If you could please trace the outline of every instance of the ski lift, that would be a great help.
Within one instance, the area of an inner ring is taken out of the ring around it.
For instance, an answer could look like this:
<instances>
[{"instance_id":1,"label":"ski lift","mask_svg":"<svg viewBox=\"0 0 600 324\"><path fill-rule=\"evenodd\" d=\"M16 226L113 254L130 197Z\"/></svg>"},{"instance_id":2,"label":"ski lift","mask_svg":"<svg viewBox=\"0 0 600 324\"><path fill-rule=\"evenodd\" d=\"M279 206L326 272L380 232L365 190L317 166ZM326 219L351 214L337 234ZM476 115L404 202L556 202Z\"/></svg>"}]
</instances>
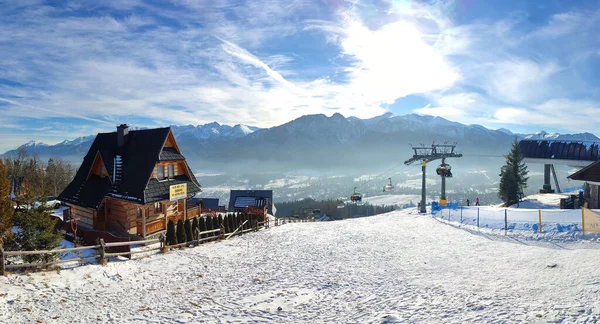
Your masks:
<instances>
[{"instance_id":1,"label":"ski lift","mask_svg":"<svg viewBox=\"0 0 600 324\"><path fill-rule=\"evenodd\" d=\"M362 196L361 194L356 192L356 188L358 187L354 187L354 192L351 196L351 201L354 202L358 202L362 201Z\"/></svg>"},{"instance_id":2,"label":"ski lift","mask_svg":"<svg viewBox=\"0 0 600 324\"><path fill-rule=\"evenodd\" d=\"M388 178L390 182L390 183L385 185L383 188L383 192L389 192L393 190L393 187L392 183L391 178L392 177Z\"/></svg>"},{"instance_id":3,"label":"ski lift","mask_svg":"<svg viewBox=\"0 0 600 324\"><path fill-rule=\"evenodd\" d=\"M448 177L446 178L452 177L451 166L448 164L442 163L444 164L441 164L437 167L436 172L439 176L444 177Z\"/></svg>"}]
</instances>

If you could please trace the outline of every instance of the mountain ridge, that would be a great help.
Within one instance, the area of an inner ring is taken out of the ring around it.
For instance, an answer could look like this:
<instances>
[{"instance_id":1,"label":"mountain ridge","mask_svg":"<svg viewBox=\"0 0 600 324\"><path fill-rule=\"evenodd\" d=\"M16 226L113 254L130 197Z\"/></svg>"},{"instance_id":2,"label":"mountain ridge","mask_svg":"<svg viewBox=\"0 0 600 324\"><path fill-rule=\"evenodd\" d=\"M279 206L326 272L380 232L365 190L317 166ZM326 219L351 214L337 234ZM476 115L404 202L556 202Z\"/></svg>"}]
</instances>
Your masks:
<instances>
[{"instance_id":1,"label":"mountain ridge","mask_svg":"<svg viewBox=\"0 0 600 324\"><path fill-rule=\"evenodd\" d=\"M501 156L500 152L508 151L514 138L529 138L575 140L575 139L600 141L598 137L590 133L572 134L549 134L543 131L535 134L515 134L505 129L494 130L478 125L466 125L439 117L413 114L399 115L388 113L368 119L348 118L336 113L329 117L323 114L305 115L283 124L269 128L260 128L238 124L233 126L224 125L214 122L202 125L172 125L173 132L181 148L193 167L218 171L273 170L282 171L304 169L362 168L377 165L389 165L389 160L402 162L413 154L408 144L456 142L459 151L473 155L494 154ZM52 145L36 142L30 142L20 146L44 159L57 155L75 164L79 163L93 142L95 135L89 135ZM10 150L0 156L5 157L15 154L17 150Z\"/></svg>"}]
</instances>

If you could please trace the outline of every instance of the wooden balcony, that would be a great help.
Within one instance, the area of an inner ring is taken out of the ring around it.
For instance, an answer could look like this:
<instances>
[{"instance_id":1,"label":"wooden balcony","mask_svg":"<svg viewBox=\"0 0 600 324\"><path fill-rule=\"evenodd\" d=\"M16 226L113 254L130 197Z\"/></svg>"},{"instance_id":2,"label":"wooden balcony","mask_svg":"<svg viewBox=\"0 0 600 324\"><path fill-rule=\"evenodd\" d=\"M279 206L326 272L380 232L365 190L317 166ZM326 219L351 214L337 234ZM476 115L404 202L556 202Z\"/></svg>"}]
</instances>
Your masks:
<instances>
[{"instance_id":1,"label":"wooden balcony","mask_svg":"<svg viewBox=\"0 0 600 324\"><path fill-rule=\"evenodd\" d=\"M188 208L187 211L187 215L188 219L199 216L200 214L200 206L195 206L197 207Z\"/></svg>"},{"instance_id":2,"label":"wooden balcony","mask_svg":"<svg viewBox=\"0 0 600 324\"><path fill-rule=\"evenodd\" d=\"M163 218L149 222L146 223L146 235L161 231L166 229L165 224L165 222L164 218ZM138 221L137 224L137 234L139 235L143 235L142 226L143 226L142 222Z\"/></svg>"}]
</instances>

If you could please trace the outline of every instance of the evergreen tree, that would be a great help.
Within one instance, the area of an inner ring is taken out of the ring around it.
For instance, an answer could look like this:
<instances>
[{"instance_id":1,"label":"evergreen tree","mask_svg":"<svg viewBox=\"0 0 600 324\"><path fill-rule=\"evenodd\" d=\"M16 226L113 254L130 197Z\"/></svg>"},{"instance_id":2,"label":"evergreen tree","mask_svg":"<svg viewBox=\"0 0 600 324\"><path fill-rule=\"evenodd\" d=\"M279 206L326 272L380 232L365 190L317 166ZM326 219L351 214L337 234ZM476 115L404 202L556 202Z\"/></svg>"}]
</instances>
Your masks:
<instances>
[{"instance_id":1,"label":"evergreen tree","mask_svg":"<svg viewBox=\"0 0 600 324\"><path fill-rule=\"evenodd\" d=\"M506 206L511 205L519 200L518 187L518 183L516 177L516 172L513 171L512 166L505 165L502 169L498 195L500 199L504 201Z\"/></svg>"},{"instance_id":2,"label":"evergreen tree","mask_svg":"<svg viewBox=\"0 0 600 324\"><path fill-rule=\"evenodd\" d=\"M184 223L184 228L187 240L188 241L192 240L193 238L192 228L191 223L189 219L186 219Z\"/></svg>"},{"instance_id":3,"label":"evergreen tree","mask_svg":"<svg viewBox=\"0 0 600 324\"><path fill-rule=\"evenodd\" d=\"M183 243L187 242L186 238L186 234L184 228L183 222L180 218L177 223L176 230L176 234L178 243Z\"/></svg>"},{"instance_id":4,"label":"evergreen tree","mask_svg":"<svg viewBox=\"0 0 600 324\"><path fill-rule=\"evenodd\" d=\"M208 216L206 219L206 231L209 231L213 229L213 218L212 216ZM213 233L211 233L206 235L209 237L213 236Z\"/></svg>"},{"instance_id":5,"label":"evergreen tree","mask_svg":"<svg viewBox=\"0 0 600 324\"><path fill-rule=\"evenodd\" d=\"M193 237L196 241L198 238L196 235L196 230L200 228L199 227L198 217L194 217L192 223L192 229Z\"/></svg>"},{"instance_id":6,"label":"evergreen tree","mask_svg":"<svg viewBox=\"0 0 600 324\"><path fill-rule=\"evenodd\" d=\"M167 230L166 237L167 245L173 245L177 244L177 240L175 236L175 225L173 221L171 220L170 219L167 226Z\"/></svg>"},{"instance_id":7,"label":"evergreen tree","mask_svg":"<svg viewBox=\"0 0 600 324\"><path fill-rule=\"evenodd\" d=\"M219 220L217 216L216 215L212 217L213 223L213 229L220 229ZM213 236L217 236L221 234L218 233L213 233Z\"/></svg>"},{"instance_id":8,"label":"evergreen tree","mask_svg":"<svg viewBox=\"0 0 600 324\"><path fill-rule=\"evenodd\" d=\"M7 180L6 169L2 159L0 159L0 244L2 245L6 242L12 240L12 232L11 232L13 221L13 216L14 212L13 203L9 197L11 190L11 182Z\"/></svg>"},{"instance_id":9,"label":"evergreen tree","mask_svg":"<svg viewBox=\"0 0 600 324\"><path fill-rule=\"evenodd\" d=\"M225 233L230 233L230 223L229 218L227 214L225 214L223 218L223 225L225 229Z\"/></svg>"},{"instance_id":10,"label":"evergreen tree","mask_svg":"<svg viewBox=\"0 0 600 324\"><path fill-rule=\"evenodd\" d=\"M501 176L499 188L498 197L504 201L508 205L519 201L521 195L527 187L528 173L527 167L523 160L524 158L520 150L519 141L515 137L515 139L512 145L510 153L506 156L506 164L501 169Z\"/></svg>"},{"instance_id":11,"label":"evergreen tree","mask_svg":"<svg viewBox=\"0 0 600 324\"><path fill-rule=\"evenodd\" d=\"M202 232L206 231L207 227L206 226L206 217L201 216L199 219L199 226L200 232ZM205 238L206 236L206 234L201 234L201 237L199 238Z\"/></svg>"},{"instance_id":12,"label":"evergreen tree","mask_svg":"<svg viewBox=\"0 0 600 324\"><path fill-rule=\"evenodd\" d=\"M51 208L46 206L46 202L42 200L42 204L34 208L29 209L19 213L15 218L15 225L19 227L19 231L15 234L15 241L20 250L26 251L41 250L50 250L61 247L62 235L55 231L56 221L50 217ZM54 253L53 254L31 255L24 255L23 260L28 263L39 261L50 262L58 258L58 254Z\"/></svg>"}]
</instances>

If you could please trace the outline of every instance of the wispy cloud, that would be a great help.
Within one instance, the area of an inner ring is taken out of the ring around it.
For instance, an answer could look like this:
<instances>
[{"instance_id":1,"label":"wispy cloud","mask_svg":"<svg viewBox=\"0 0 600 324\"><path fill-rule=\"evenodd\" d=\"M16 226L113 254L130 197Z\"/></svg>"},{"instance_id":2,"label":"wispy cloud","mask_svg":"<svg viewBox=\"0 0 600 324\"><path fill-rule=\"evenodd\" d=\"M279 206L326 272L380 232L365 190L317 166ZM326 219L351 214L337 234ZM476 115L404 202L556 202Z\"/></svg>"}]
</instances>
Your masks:
<instances>
[{"instance_id":1,"label":"wispy cloud","mask_svg":"<svg viewBox=\"0 0 600 324\"><path fill-rule=\"evenodd\" d=\"M389 110L439 115L453 120L490 126L513 124L563 125L552 118L565 118L575 105L589 121L595 116L586 112L599 107L598 80L588 71L597 66L599 40L594 34L600 27L599 10L572 8L550 14L538 24L523 28L528 16L507 11L498 17L475 19L458 24L452 15L453 1L420 2L416 1L347 2L343 1L324 2L307 0L207 1L174 0L161 3L139 0L90 3L68 1L53 5L37 1L8 3L0 7L0 123L34 127L31 121L51 125L59 118L71 117L71 127L82 126L68 135L107 131L124 120L149 126L172 124L200 124L215 121L230 124L243 123L266 127L283 123L304 114L338 112L363 118L375 116ZM417 94L431 103L425 107L396 107L397 99ZM7 132L9 126L0 126L0 131ZM574 130L593 127L578 125ZM0 151L9 147L0 143Z\"/></svg>"}]
</instances>

